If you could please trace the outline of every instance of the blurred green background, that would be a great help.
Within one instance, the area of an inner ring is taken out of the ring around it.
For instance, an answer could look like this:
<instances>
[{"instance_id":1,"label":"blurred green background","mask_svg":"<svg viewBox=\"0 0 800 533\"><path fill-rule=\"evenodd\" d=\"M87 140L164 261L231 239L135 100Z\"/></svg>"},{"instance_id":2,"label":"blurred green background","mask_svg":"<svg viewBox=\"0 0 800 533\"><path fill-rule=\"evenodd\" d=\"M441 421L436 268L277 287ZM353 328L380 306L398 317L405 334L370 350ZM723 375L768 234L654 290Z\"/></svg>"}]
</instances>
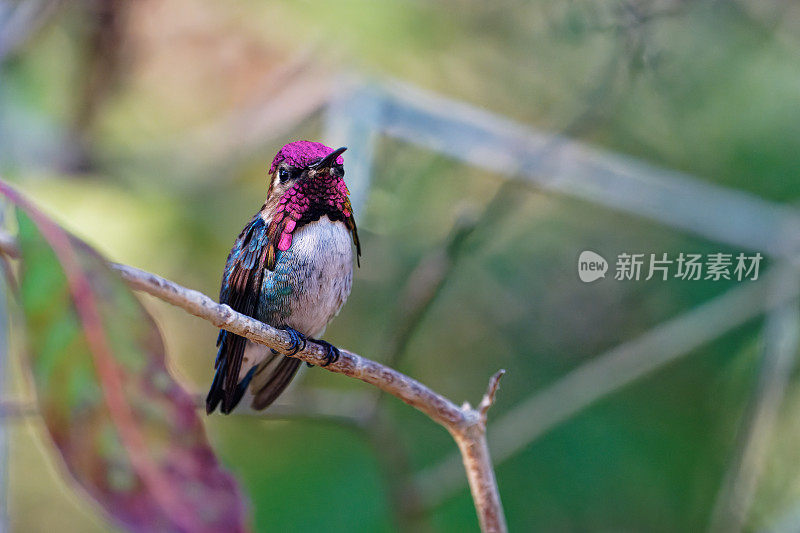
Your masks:
<instances>
[{"instance_id":1,"label":"blurred green background","mask_svg":"<svg viewBox=\"0 0 800 533\"><path fill-rule=\"evenodd\" d=\"M323 114L313 106L318 90L348 75L396 78L521 122L782 204L794 204L800 194L800 5L789 1L511 1L487 3L470 0L307 1L89 0L54 3L29 22L21 39L6 26L0 80L0 169L8 178L63 224L114 260L147 269L215 297L229 245L265 197L267 165L281 144L301 137L326 142ZM504 185L509 176L477 170L431 151L382 137L375 144L371 188L357 216L364 252L350 300L326 333L327 340L373 359L386 360L408 278L420 261L441 249L465 212L479 221L458 248L452 269L396 361L395 366L453 400L477 402L494 370L508 369L489 424L554 381L613 347L736 287L736 281L579 282L575 269L579 251L592 248L611 258L622 252L748 252L523 184ZM496 465L500 490L511 531L693 531L708 529L726 474L734 467L764 354L763 317L758 317L580 411ZM205 420L209 436L223 463L235 473L250 498L255 530L328 531L470 531L478 526L466 486L414 514L392 492L456 451L449 434L414 410L388 397L379 403L383 430L361 429L329 420L213 416ZM36 416L11 419L9 510L12 531L106 531L110 524L66 479ZM743 526L746 531L768 528L800 505L800 389L793 373L760 456L764 458ZM153 299L144 298L165 337L171 369L189 391L203 392L210 382L216 332L211 326ZM303 373L290 398L312 389L370 396L369 386L314 368ZM10 392L16 398L30 398L21 336L16 333ZM280 96L291 119L259 124L258 110ZM7 14L17 3L0 2Z\"/></svg>"}]
</instances>

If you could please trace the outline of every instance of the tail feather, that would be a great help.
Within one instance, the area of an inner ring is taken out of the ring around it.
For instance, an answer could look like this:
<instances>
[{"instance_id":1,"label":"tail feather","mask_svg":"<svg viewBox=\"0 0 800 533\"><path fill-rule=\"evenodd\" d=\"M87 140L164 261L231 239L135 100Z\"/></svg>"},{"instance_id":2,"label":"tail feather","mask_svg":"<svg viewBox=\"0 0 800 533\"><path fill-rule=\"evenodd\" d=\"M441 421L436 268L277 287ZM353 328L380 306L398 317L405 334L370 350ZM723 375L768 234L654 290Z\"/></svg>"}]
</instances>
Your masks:
<instances>
[{"instance_id":1,"label":"tail feather","mask_svg":"<svg viewBox=\"0 0 800 533\"><path fill-rule=\"evenodd\" d=\"M213 381L206 399L206 413L209 414L213 413L217 406L223 398L222 382L224 381L224 373L221 368L218 367L215 374Z\"/></svg>"},{"instance_id":2,"label":"tail feather","mask_svg":"<svg viewBox=\"0 0 800 533\"><path fill-rule=\"evenodd\" d=\"M290 357L282 356L280 360L274 365L261 364L255 376L255 380L253 385L254 393L254 397L252 403L252 407L257 410L261 410L266 408L274 402L277 398L286 388L292 380L296 373L302 361L298 359ZM273 369L268 367L273 365Z\"/></svg>"},{"instance_id":3,"label":"tail feather","mask_svg":"<svg viewBox=\"0 0 800 533\"><path fill-rule=\"evenodd\" d=\"M254 374L255 367L239 382L238 378L242 361L242 357L247 340L243 337L223 331L218 338L218 351L215 363L216 372L206 400L206 414L211 414L221 402L221 412L226 415L233 410L241 399L248 385Z\"/></svg>"},{"instance_id":4,"label":"tail feather","mask_svg":"<svg viewBox=\"0 0 800 533\"><path fill-rule=\"evenodd\" d=\"M228 414L238 405L249 386L254 392L252 407L258 410L268 407L287 387L299 368L301 360L276 354L266 358L262 363L250 369L240 382L236 383L234 379L238 378L242 359L247 340L240 336L225 332L220 335L218 343L219 347L216 362L216 372L206 400L206 411L209 415L219 406L222 414ZM229 372L235 372L236 378L232 378ZM232 388L229 383L235 383ZM235 364L231 364L230 358Z\"/></svg>"}]
</instances>

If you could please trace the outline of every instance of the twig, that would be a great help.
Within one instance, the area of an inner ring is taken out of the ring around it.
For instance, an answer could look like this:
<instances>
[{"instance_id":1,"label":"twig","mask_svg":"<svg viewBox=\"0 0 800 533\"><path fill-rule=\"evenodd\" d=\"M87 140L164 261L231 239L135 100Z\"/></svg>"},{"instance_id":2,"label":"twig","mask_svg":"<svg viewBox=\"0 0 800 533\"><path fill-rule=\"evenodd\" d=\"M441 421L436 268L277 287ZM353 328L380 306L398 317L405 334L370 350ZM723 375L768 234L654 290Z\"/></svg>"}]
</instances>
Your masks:
<instances>
[{"instance_id":1,"label":"twig","mask_svg":"<svg viewBox=\"0 0 800 533\"><path fill-rule=\"evenodd\" d=\"M478 411L485 420L489 408L493 405L498 388L499 390L500 379L505 375L505 370L501 369L490 379L489 386L478 407Z\"/></svg>"},{"instance_id":2,"label":"twig","mask_svg":"<svg viewBox=\"0 0 800 533\"><path fill-rule=\"evenodd\" d=\"M478 411L466 403L461 407L417 381L395 370L346 350L341 350L339 360L324 368L371 384L421 411L450 432L460 449L482 530L486 532L506 532L507 527L486 440L486 411L491 403L492 393L487 405ZM227 305L218 303L200 292L188 289L157 275L127 265L109 264L133 289L147 293L208 321L214 325L285 354L292 349L292 339L288 333L235 311ZM320 367L326 360L327 350L317 343L308 342L305 348L293 356ZM13 239L0 238L0 251L14 253ZM500 372L491 379L489 390L495 391Z\"/></svg>"},{"instance_id":3,"label":"twig","mask_svg":"<svg viewBox=\"0 0 800 533\"><path fill-rule=\"evenodd\" d=\"M474 501L480 518L483 530L490 530L486 524L501 524L505 529L505 520L502 514L502 507L491 461L485 432L486 426L486 413L493 402L499 382L505 371L500 369L490 380L489 387L481 402L478 410L472 409L467 402L462 408L473 419L473 423L467 425L463 432L453 434L459 448L466 471Z\"/></svg>"}]
</instances>

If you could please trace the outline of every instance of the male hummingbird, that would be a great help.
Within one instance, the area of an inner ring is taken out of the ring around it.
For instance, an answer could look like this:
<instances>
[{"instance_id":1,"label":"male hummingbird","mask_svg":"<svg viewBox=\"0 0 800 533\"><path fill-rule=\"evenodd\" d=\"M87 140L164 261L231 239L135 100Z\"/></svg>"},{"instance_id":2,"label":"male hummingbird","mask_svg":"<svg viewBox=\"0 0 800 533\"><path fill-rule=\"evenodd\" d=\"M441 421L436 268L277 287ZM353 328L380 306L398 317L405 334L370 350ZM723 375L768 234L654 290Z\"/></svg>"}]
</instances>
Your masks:
<instances>
[{"instance_id":1,"label":"male hummingbird","mask_svg":"<svg viewBox=\"0 0 800 533\"><path fill-rule=\"evenodd\" d=\"M237 311L289 332L295 340L291 355L304 348L307 338L328 348L327 365L339 359L339 349L319 339L329 322L341 309L351 290L353 253L351 239L359 257L361 250L348 191L344 181L343 157L344 147L334 150L318 142L298 141L283 146L272 161L266 201L236 239L225 266L219 300ZM221 401L221 413L229 414L249 390L252 408L259 410L268 407L290 383L301 362L222 329L217 339L216 373L206 400L206 413L212 413Z\"/></svg>"}]
</instances>

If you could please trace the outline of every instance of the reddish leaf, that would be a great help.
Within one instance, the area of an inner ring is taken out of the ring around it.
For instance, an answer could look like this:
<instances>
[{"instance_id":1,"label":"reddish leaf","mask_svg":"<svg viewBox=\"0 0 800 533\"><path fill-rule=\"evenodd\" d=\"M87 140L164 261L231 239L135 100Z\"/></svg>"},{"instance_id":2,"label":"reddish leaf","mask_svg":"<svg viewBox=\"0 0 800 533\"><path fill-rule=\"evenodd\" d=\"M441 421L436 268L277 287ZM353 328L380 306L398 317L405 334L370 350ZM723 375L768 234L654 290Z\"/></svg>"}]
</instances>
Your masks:
<instances>
[{"instance_id":1,"label":"reddish leaf","mask_svg":"<svg viewBox=\"0 0 800 533\"><path fill-rule=\"evenodd\" d=\"M28 325L33 371L41 410L47 427L71 474L117 522L134 530L161 531L244 531L245 505L233 478L221 468L209 446L192 398L170 377L165 368L163 344L158 329L147 312L123 282L91 247L71 236L2 181L0 191L22 210L19 214L19 245L21 253L20 294Z\"/></svg>"}]
</instances>

